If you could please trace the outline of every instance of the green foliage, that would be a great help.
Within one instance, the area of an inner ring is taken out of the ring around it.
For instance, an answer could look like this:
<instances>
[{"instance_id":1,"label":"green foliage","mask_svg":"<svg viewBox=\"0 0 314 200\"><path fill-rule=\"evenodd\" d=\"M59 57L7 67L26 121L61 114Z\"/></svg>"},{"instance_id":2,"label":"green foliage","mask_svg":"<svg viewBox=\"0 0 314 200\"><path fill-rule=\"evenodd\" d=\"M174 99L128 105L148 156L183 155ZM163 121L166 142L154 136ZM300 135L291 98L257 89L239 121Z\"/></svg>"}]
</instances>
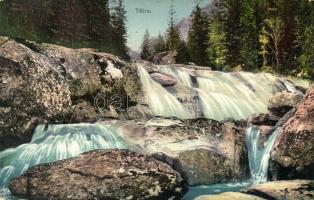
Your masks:
<instances>
[{"instance_id":1,"label":"green foliage","mask_svg":"<svg viewBox=\"0 0 314 200\"><path fill-rule=\"evenodd\" d=\"M154 53L159 53L163 52L167 50L166 44L164 38L160 33L155 41L154 40L153 49Z\"/></svg>"},{"instance_id":2,"label":"green foliage","mask_svg":"<svg viewBox=\"0 0 314 200\"><path fill-rule=\"evenodd\" d=\"M302 47L302 51L303 49L301 56L299 57L300 67L302 71L302 75L307 78L314 78L314 25L311 26L306 28L305 27L304 37L304 41Z\"/></svg>"},{"instance_id":3,"label":"green foliage","mask_svg":"<svg viewBox=\"0 0 314 200\"><path fill-rule=\"evenodd\" d=\"M181 40L177 47L177 54L175 58L176 62L176 63L183 64L188 64L190 57L189 59L189 54L186 42L182 40Z\"/></svg>"},{"instance_id":4,"label":"green foliage","mask_svg":"<svg viewBox=\"0 0 314 200\"><path fill-rule=\"evenodd\" d=\"M192 25L190 29L189 28L188 39L188 48L190 56L191 61L199 65L208 66L209 64L208 54L207 50L209 46L209 41L208 37L209 31L209 21L207 16L202 11L198 4L197 4L193 12L192 17Z\"/></svg>"},{"instance_id":5,"label":"green foliage","mask_svg":"<svg viewBox=\"0 0 314 200\"><path fill-rule=\"evenodd\" d=\"M30 0L5 0L0 3L0 34L16 38L20 38L42 42L54 43L75 48L88 47L95 48L99 50L117 54L126 58L127 53L126 42L125 11L122 0L118 0L113 9L112 16L110 15L109 0L95 0L91 1L81 0L42 0L38 1Z\"/></svg>"},{"instance_id":6,"label":"green foliage","mask_svg":"<svg viewBox=\"0 0 314 200\"><path fill-rule=\"evenodd\" d=\"M176 14L174 7L173 2L170 7L170 12L169 10L170 18L168 24L167 37L166 44L167 48L171 51L175 51L177 47L180 42L180 34L178 30L175 26L175 12Z\"/></svg>"},{"instance_id":7,"label":"green foliage","mask_svg":"<svg viewBox=\"0 0 314 200\"><path fill-rule=\"evenodd\" d=\"M212 16L214 17L212 20L210 24L209 33L209 46L208 50L209 58L211 63L214 67L216 69L222 70L224 66L226 63L226 55L227 51L226 44L226 36L224 30L223 24L219 22L219 20L218 16Z\"/></svg>"},{"instance_id":8,"label":"green foliage","mask_svg":"<svg viewBox=\"0 0 314 200\"><path fill-rule=\"evenodd\" d=\"M128 49L126 45L127 41L127 37L126 22L126 13L124 5L122 0L117 0L116 4L113 9L114 11L112 15L112 19L113 31L114 34L112 35L113 47L116 54L128 59L129 58L128 53Z\"/></svg>"},{"instance_id":9,"label":"green foliage","mask_svg":"<svg viewBox=\"0 0 314 200\"><path fill-rule=\"evenodd\" d=\"M240 62L242 62L238 64L243 64L245 69L248 70L252 71L256 69L257 68L258 54L258 32L255 17L255 12L256 0L248 0L244 1L241 1L240 9L240 27L241 37L239 46L240 50L239 52L240 56Z\"/></svg>"},{"instance_id":10,"label":"green foliage","mask_svg":"<svg viewBox=\"0 0 314 200\"><path fill-rule=\"evenodd\" d=\"M271 52L275 58L275 70L278 71L280 70L281 65L280 52L281 54L280 44L282 40L284 37L284 26L283 22L280 17L276 17L274 18L266 19L265 22L265 29L264 34L268 39L268 40L272 42L268 43L268 46L271 51Z\"/></svg>"},{"instance_id":11,"label":"green foliage","mask_svg":"<svg viewBox=\"0 0 314 200\"><path fill-rule=\"evenodd\" d=\"M267 66L268 63L267 58L268 54L269 54L268 50L269 42L270 42L265 29L264 26L260 32L259 38L260 48L260 55L262 55L263 61L262 67Z\"/></svg>"},{"instance_id":12,"label":"green foliage","mask_svg":"<svg viewBox=\"0 0 314 200\"><path fill-rule=\"evenodd\" d=\"M141 59L145 60L149 60L147 59L152 56L151 44L150 37L148 30L147 29L144 35L142 46L141 55Z\"/></svg>"},{"instance_id":13,"label":"green foliage","mask_svg":"<svg viewBox=\"0 0 314 200\"><path fill-rule=\"evenodd\" d=\"M301 75L313 78L313 52L312 27L314 23L314 1L302 0L298 1L292 0L279 0L275 1L269 0L217 0L215 3L216 7L210 26L209 47L208 51L211 62L216 67L218 62L212 62L217 58L216 51L217 44L221 44L226 50L224 54L225 59L217 59L226 61L224 65L233 67L238 66L244 67L244 70L253 71L257 69L264 71L296 75L298 71ZM217 27L222 27L220 33L217 31ZM218 42L224 37L225 42Z\"/></svg>"},{"instance_id":14,"label":"green foliage","mask_svg":"<svg viewBox=\"0 0 314 200\"><path fill-rule=\"evenodd\" d=\"M224 24L227 43L226 42L227 50L226 59L229 66L236 66L243 63L241 62L240 49L240 44L242 35L241 34L240 24L241 4L241 0L222 0L221 3L221 9L223 10L221 22Z\"/></svg>"}]
</instances>

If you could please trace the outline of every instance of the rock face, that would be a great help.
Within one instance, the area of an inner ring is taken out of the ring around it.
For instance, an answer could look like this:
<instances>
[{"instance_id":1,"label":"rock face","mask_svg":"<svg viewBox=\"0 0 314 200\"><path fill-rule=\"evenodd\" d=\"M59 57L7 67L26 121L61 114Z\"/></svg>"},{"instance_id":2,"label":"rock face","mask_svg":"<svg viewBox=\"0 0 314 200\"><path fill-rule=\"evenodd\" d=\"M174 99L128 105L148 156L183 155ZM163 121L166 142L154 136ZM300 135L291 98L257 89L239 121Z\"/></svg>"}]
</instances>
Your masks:
<instances>
[{"instance_id":1,"label":"rock face","mask_svg":"<svg viewBox=\"0 0 314 200\"><path fill-rule=\"evenodd\" d=\"M280 118L274 115L270 114L258 114L253 116L248 119L248 124L251 125L255 125L259 126L263 125L270 126L275 126L277 122L278 122Z\"/></svg>"},{"instance_id":2,"label":"rock face","mask_svg":"<svg viewBox=\"0 0 314 200\"><path fill-rule=\"evenodd\" d=\"M0 37L0 141L0 150L29 141L34 128L39 123L63 123L80 122L87 119L87 122L95 121L95 113L101 118L105 118L109 115L104 110L116 114L118 111L119 117L128 118L130 117L122 111L128 107L133 109L136 114L138 98L140 93L141 87L135 66L131 65L115 56L108 54L95 52L93 49L72 49L50 44L39 44L27 41L17 41L4 37ZM97 95L102 95L98 104L102 107L92 112ZM83 106L87 112L76 110L82 106L75 106L81 103L91 106ZM119 105L108 108L115 102L116 98L120 98L121 100ZM81 118L76 113L83 114Z\"/></svg>"},{"instance_id":3,"label":"rock face","mask_svg":"<svg viewBox=\"0 0 314 200\"><path fill-rule=\"evenodd\" d=\"M312 180L293 180L291 181L279 181L269 182L257 185L250 188L244 191L245 193L261 197L266 199L279 200L296 200L300 199L305 200L313 200L314 198L314 181Z\"/></svg>"},{"instance_id":4,"label":"rock face","mask_svg":"<svg viewBox=\"0 0 314 200\"><path fill-rule=\"evenodd\" d=\"M175 52L171 52L165 51L167 52L162 52L155 55L148 59L152 62L156 64L164 65L175 64L175 62L176 64L175 57L177 53Z\"/></svg>"},{"instance_id":5,"label":"rock face","mask_svg":"<svg viewBox=\"0 0 314 200\"><path fill-rule=\"evenodd\" d=\"M247 151L245 141L245 129L239 124L231 122L225 123L221 123L211 120L204 119L190 120L186 120L182 121L178 120L153 119L148 121L135 123L129 123L122 124L120 129L121 137L129 144L129 148L135 151L139 151L150 155L155 154L154 156L160 160L167 163L182 174L183 177L187 179L189 185L209 184L234 181L239 181L248 177L249 173L248 166Z\"/></svg>"},{"instance_id":6,"label":"rock face","mask_svg":"<svg viewBox=\"0 0 314 200\"><path fill-rule=\"evenodd\" d=\"M172 76L167 74L161 73L156 73L158 72L154 73L150 74L150 75L153 79L154 80L160 84L161 85L166 87L169 86L173 86L177 83L176 79Z\"/></svg>"},{"instance_id":7,"label":"rock face","mask_svg":"<svg viewBox=\"0 0 314 200\"><path fill-rule=\"evenodd\" d=\"M209 184L223 182L227 182L237 177L232 177L235 175L239 176L236 178L241 179L238 174L236 174L232 167L233 167L228 158L223 155L211 150L203 149L197 149L193 150L189 150L181 152L178 157L179 162L182 167L183 172L185 172L188 178L189 185L196 185Z\"/></svg>"},{"instance_id":8,"label":"rock face","mask_svg":"<svg viewBox=\"0 0 314 200\"><path fill-rule=\"evenodd\" d=\"M282 117L289 111L293 108L297 106L298 103L302 100L303 96L303 95L296 93L280 92L282 93L279 93L270 98L268 104L268 110L273 114L277 116Z\"/></svg>"},{"instance_id":9,"label":"rock face","mask_svg":"<svg viewBox=\"0 0 314 200\"><path fill-rule=\"evenodd\" d=\"M28 48L24 45L4 37L0 37L0 112L0 150L7 147L16 145L24 141L29 139L33 129L38 122L42 123L46 120L60 113L67 107L71 105L70 91L65 79L62 75L49 60L48 58Z\"/></svg>"},{"instance_id":10,"label":"rock face","mask_svg":"<svg viewBox=\"0 0 314 200\"><path fill-rule=\"evenodd\" d=\"M196 198L195 200L232 200L266 200L263 198L251 195L241 193L237 192L226 192L216 195L204 195Z\"/></svg>"},{"instance_id":11,"label":"rock face","mask_svg":"<svg viewBox=\"0 0 314 200\"><path fill-rule=\"evenodd\" d=\"M290 179L294 178L313 179L314 177L314 150L313 146L314 142L314 87L312 86L308 91L305 96L305 97L296 109L296 111L293 116L286 122L282 128L282 132L278 137L271 155L272 174L274 179Z\"/></svg>"},{"instance_id":12,"label":"rock face","mask_svg":"<svg viewBox=\"0 0 314 200\"><path fill-rule=\"evenodd\" d=\"M178 173L168 165L152 158L123 150L98 150L89 152L68 160L59 161L54 163L36 166L10 183L10 190L15 195L32 199L128 199L179 199L187 190L185 183Z\"/></svg>"},{"instance_id":13,"label":"rock face","mask_svg":"<svg viewBox=\"0 0 314 200\"><path fill-rule=\"evenodd\" d=\"M94 107L92 106L87 102L81 102L83 103L78 103L78 104L74 106L74 110L72 115L71 118L71 123L88 123L86 122L92 123L97 121L97 114Z\"/></svg>"}]
</instances>

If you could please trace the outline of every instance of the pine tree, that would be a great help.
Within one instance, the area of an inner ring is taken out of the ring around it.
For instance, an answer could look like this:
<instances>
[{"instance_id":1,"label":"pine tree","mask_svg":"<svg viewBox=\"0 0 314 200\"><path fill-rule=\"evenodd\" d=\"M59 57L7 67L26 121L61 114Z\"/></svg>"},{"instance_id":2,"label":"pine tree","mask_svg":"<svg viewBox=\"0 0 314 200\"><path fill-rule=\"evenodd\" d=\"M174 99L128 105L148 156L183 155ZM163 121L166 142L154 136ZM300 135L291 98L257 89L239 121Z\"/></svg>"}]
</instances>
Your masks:
<instances>
[{"instance_id":1,"label":"pine tree","mask_svg":"<svg viewBox=\"0 0 314 200\"><path fill-rule=\"evenodd\" d=\"M304 21L304 25L306 26L302 36L300 44L301 44L302 52L299 58L298 59L300 65L299 67L302 73L302 76L308 78L314 78L314 26L314 1L309 1L305 6L305 7L308 11L306 17L308 18Z\"/></svg>"},{"instance_id":2,"label":"pine tree","mask_svg":"<svg viewBox=\"0 0 314 200\"><path fill-rule=\"evenodd\" d=\"M243 64L245 69L251 71L258 68L258 48L259 50L258 43L258 30L257 30L255 9L257 4L256 0L245 0L247 1L242 1L240 6L241 10L239 10L240 14L240 30L241 34L240 45L240 52L239 50L240 56L240 60L241 64Z\"/></svg>"},{"instance_id":3,"label":"pine tree","mask_svg":"<svg viewBox=\"0 0 314 200\"><path fill-rule=\"evenodd\" d=\"M190 29L189 28L188 39L188 47L191 61L199 65L201 65L205 66L209 65L208 52L207 54L208 47L209 41L208 43L209 25L208 18L202 11L198 4L197 4L192 14L192 25Z\"/></svg>"},{"instance_id":4,"label":"pine tree","mask_svg":"<svg viewBox=\"0 0 314 200\"><path fill-rule=\"evenodd\" d=\"M300 65L302 72L303 77L310 78L314 78L314 35L314 25L310 26L305 29L304 35L305 41L304 39L302 50L303 50L301 55L299 58Z\"/></svg>"},{"instance_id":5,"label":"pine tree","mask_svg":"<svg viewBox=\"0 0 314 200\"><path fill-rule=\"evenodd\" d=\"M163 52L167 50L165 41L163 36L159 33L159 34L153 45L154 53L159 53Z\"/></svg>"},{"instance_id":6,"label":"pine tree","mask_svg":"<svg viewBox=\"0 0 314 200\"><path fill-rule=\"evenodd\" d=\"M150 36L148 31L147 29L144 35L142 46L141 57L141 59L146 60L152 55L151 46Z\"/></svg>"},{"instance_id":7,"label":"pine tree","mask_svg":"<svg viewBox=\"0 0 314 200\"><path fill-rule=\"evenodd\" d=\"M176 63L183 64L188 64L189 60L189 54L186 42L183 40L181 40L177 47L177 53L175 59Z\"/></svg>"},{"instance_id":8,"label":"pine tree","mask_svg":"<svg viewBox=\"0 0 314 200\"><path fill-rule=\"evenodd\" d=\"M123 4L123 0L117 0L117 2L115 6L114 7L114 11L112 16L113 32L112 37L113 35L113 48L115 49L115 53L118 55L122 56L124 58L129 59L128 53L128 49L126 45L127 41L126 19L126 12L125 8Z\"/></svg>"},{"instance_id":9,"label":"pine tree","mask_svg":"<svg viewBox=\"0 0 314 200\"><path fill-rule=\"evenodd\" d=\"M108 50L111 45L111 39L110 34L112 31L112 27L110 23L110 14L108 0L97 0L89 1L91 0L87 1L83 1L82 4L83 4L85 8L86 26L87 31L86 35L88 42L91 47L95 47L101 50Z\"/></svg>"},{"instance_id":10,"label":"pine tree","mask_svg":"<svg viewBox=\"0 0 314 200\"><path fill-rule=\"evenodd\" d=\"M221 9L219 3L220 2L216 2L216 8L213 13L211 19L209 27L209 47L208 51L210 63L213 68L217 69L222 70L223 68L226 64L226 56L227 52L226 41L226 36L223 23L222 22Z\"/></svg>"},{"instance_id":11,"label":"pine tree","mask_svg":"<svg viewBox=\"0 0 314 200\"><path fill-rule=\"evenodd\" d=\"M175 25L175 9L173 3L172 1L169 12L170 18L168 23L167 38L166 44L168 49L171 51L175 51L180 41L180 34L176 26Z\"/></svg>"},{"instance_id":12,"label":"pine tree","mask_svg":"<svg viewBox=\"0 0 314 200\"><path fill-rule=\"evenodd\" d=\"M240 12L241 0L222 0L221 6L224 11L222 21L224 25L227 43L227 52L226 56L227 62L230 66L236 66L240 64L242 64L241 59L240 52L241 40L240 17Z\"/></svg>"}]
</instances>

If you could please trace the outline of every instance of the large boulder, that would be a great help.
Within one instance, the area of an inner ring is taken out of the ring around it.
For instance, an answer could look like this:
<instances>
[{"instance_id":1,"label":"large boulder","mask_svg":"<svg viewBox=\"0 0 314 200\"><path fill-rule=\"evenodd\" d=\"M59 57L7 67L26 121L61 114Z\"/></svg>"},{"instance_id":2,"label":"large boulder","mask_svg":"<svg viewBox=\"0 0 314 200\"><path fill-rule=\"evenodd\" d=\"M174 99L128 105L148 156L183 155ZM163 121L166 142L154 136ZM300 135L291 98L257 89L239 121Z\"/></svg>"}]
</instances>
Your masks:
<instances>
[{"instance_id":1,"label":"large boulder","mask_svg":"<svg viewBox=\"0 0 314 200\"><path fill-rule=\"evenodd\" d=\"M175 58L177 54L177 52L165 51L166 52L157 53L157 54L150 57L149 60L150 61L156 64L165 65L174 64L176 63Z\"/></svg>"},{"instance_id":2,"label":"large boulder","mask_svg":"<svg viewBox=\"0 0 314 200\"><path fill-rule=\"evenodd\" d=\"M258 114L251 116L248 120L248 125L255 125L260 126L264 125L269 126L275 126L276 124L280 119L280 117L267 113L268 114Z\"/></svg>"},{"instance_id":3,"label":"large boulder","mask_svg":"<svg viewBox=\"0 0 314 200\"><path fill-rule=\"evenodd\" d=\"M142 97L141 92L141 85L138 76L136 66L132 65L116 56L104 53L95 52L93 49L73 49L51 44L38 44L33 42L20 40L15 40L4 37L0 37L0 111L0 150L29 141L35 126L39 123L60 123L81 122L87 120L84 122L96 121L95 116L102 118L112 118L112 112L117 117L126 118L130 117L126 111L128 108L133 110L131 117L137 117L137 115L133 114L146 109L137 107L138 103ZM75 105L85 101L89 106ZM83 111L76 109L84 107ZM82 112L84 116L77 116ZM145 107L144 103L140 103L141 106ZM97 107L94 112L92 107ZM109 116L107 111L110 111Z\"/></svg>"},{"instance_id":4,"label":"large boulder","mask_svg":"<svg viewBox=\"0 0 314 200\"><path fill-rule=\"evenodd\" d=\"M129 144L130 149L152 155L162 161L167 163L182 174L183 177L187 179L189 185L209 184L234 181L240 181L248 177L249 172L248 167L247 151L245 143L245 129L239 124L232 122L220 123L212 120L202 119L187 120L161 119L156 118L148 121L134 123L129 122L121 124L119 130L122 138Z\"/></svg>"},{"instance_id":5,"label":"large boulder","mask_svg":"<svg viewBox=\"0 0 314 200\"><path fill-rule=\"evenodd\" d=\"M74 158L55 162L55 163L40 165L33 168L28 171L22 176L15 179L11 182L9 187L12 193L15 195L31 199L125 199L179 199L187 190L185 183L179 174L168 165L152 158L124 150L97 150L86 153Z\"/></svg>"},{"instance_id":6,"label":"large boulder","mask_svg":"<svg viewBox=\"0 0 314 200\"><path fill-rule=\"evenodd\" d=\"M230 159L224 155L215 151L206 149L195 149L193 150L187 150L179 153L179 155L177 158L179 162L183 172L185 173L187 178L190 185L196 185L211 184L216 183L229 182L234 179L241 180L240 174L241 175L238 171L233 169L234 166Z\"/></svg>"},{"instance_id":7,"label":"large boulder","mask_svg":"<svg viewBox=\"0 0 314 200\"><path fill-rule=\"evenodd\" d=\"M291 181L279 181L269 182L253 186L248 189L243 191L243 192L260 197L267 199L276 200L309 200L313 200L314 198L314 181L312 180L293 180Z\"/></svg>"},{"instance_id":8,"label":"large boulder","mask_svg":"<svg viewBox=\"0 0 314 200\"><path fill-rule=\"evenodd\" d=\"M160 84L161 85L165 87L170 86L174 86L177 82L177 80L172 76L168 74L155 72L155 73L150 74L151 78Z\"/></svg>"},{"instance_id":9,"label":"large boulder","mask_svg":"<svg viewBox=\"0 0 314 200\"><path fill-rule=\"evenodd\" d=\"M285 179L298 178L313 179L314 177L314 131L314 87L312 86L307 92L304 99L302 101L298 106L293 116L283 125L281 134L278 137L273 150L271 154L271 166L273 178L278 179Z\"/></svg>"},{"instance_id":10,"label":"large boulder","mask_svg":"<svg viewBox=\"0 0 314 200\"><path fill-rule=\"evenodd\" d=\"M63 110L71 105L70 92L69 87L64 77L46 57L20 43L14 41L4 37L0 37L0 113L0 150L23 142L29 140L34 127L39 123L42 123L56 115L63 112Z\"/></svg>"},{"instance_id":11,"label":"large boulder","mask_svg":"<svg viewBox=\"0 0 314 200\"><path fill-rule=\"evenodd\" d=\"M277 116L282 117L288 112L292 109L296 107L298 103L302 100L303 96L302 94L298 93L281 92L276 94L269 99L268 106L268 110L273 114Z\"/></svg>"}]
</instances>

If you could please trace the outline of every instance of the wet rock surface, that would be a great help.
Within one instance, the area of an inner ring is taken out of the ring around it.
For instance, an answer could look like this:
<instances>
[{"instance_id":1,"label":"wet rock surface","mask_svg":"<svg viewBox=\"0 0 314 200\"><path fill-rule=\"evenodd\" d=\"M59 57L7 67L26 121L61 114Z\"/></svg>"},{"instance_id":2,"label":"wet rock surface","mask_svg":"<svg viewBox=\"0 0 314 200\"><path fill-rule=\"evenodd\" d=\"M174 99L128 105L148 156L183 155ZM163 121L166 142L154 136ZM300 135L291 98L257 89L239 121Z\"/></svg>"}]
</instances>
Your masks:
<instances>
[{"instance_id":1,"label":"wet rock surface","mask_svg":"<svg viewBox=\"0 0 314 200\"><path fill-rule=\"evenodd\" d=\"M291 118L284 124L282 128L282 132L277 139L273 150L271 154L271 167L272 175L274 179L291 179L295 178L310 179L314 179L314 150L313 146L314 142L314 87L312 86L307 92L304 99L300 103L297 107L295 112Z\"/></svg>"},{"instance_id":2,"label":"wet rock surface","mask_svg":"<svg viewBox=\"0 0 314 200\"><path fill-rule=\"evenodd\" d=\"M276 200L296 200L300 199L305 200L310 200L314 199L314 181L312 180L293 180L291 181L279 181L269 182L253 186L242 192L260 197L267 199Z\"/></svg>"},{"instance_id":3,"label":"wet rock surface","mask_svg":"<svg viewBox=\"0 0 314 200\"><path fill-rule=\"evenodd\" d=\"M154 79L152 80L154 80L160 84L161 85L165 87L169 86L173 86L177 83L176 79L172 76L164 73L158 73L156 72L149 75Z\"/></svg>"},{"instance_id":4,"label":"wet rock surface","mask_svg":"<svg viewBox=\"0 0 314 200\"><path fill-rule=\"evenodd\" d=\"M272 126L277 125L275 124L279 121L280 117L267 113L268 114L257 114L253 116L248 119L248 123L249 125L253 125L262 126L260 125Z\"/></svg>"},{"instance_id":5,"label":"wet rock surface","mask_svg":"<svg viewBox=\"0 0 314 200\"><path fill-rule=\"evenodd\" d=\"M268 110L273 114L277 116L282 117L288 112L292 109L296 107L298 103L302 100L303 96L302 94L296 93L283 92L276 94L269 99L268 106Z\"/></svg>"},{"instance_id":6,"label":"wet rock surface","mask_svg":"<svg viewBox=\"0 0 314 200\"><path fill-rule=\"evenodd\" d=\"M248 166L247 151L245 141L245 129L241 125L234 122L220 123L216 121L204 119L189 120L155 119L143 122L127 122L121 125L119 132L123 135L120 136L130 145L129 148L149 155L153 154L158 159L169 164L176 170L180 172L190 185L209 184L242 180L249 176Z\"/></svg>"},{"instance_id":7,"label":"wet rock surface","mask_svg":"<svg viewBox=\"0 0 314 200\"><path fill-rule=\"evenodd\" d=\"M168 165L152 158L124 150L97 150L86 153L74 158L67 160L58 161L54 163L41 165L34 167L21 176L12 181L10 185L10 189L14 195L25 197L32 199L157 199L179 199L187 190L186 185L179 173L175 171Z\"/></svg>"}]
</instances>

